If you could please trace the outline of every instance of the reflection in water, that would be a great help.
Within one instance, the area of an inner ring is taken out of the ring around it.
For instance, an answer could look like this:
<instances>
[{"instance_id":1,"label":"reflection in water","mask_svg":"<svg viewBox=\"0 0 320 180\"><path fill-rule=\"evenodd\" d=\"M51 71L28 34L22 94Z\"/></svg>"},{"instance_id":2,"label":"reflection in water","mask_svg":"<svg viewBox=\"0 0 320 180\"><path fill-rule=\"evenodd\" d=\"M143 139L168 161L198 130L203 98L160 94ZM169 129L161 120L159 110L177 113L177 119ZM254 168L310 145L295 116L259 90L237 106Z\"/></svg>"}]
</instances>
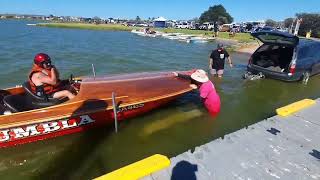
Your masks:
<instances>
[{"instance_id":1,"label":"reflection in water","mask_svg":"<svg viewBox=\"0 0 320 180\"><path fill-rule=\"evenodd\" d=\"M188 111L190 112L184 112L175 114L169 117L165 117L162 119L158 119L154 121L146 126L144 128L141 135L144 136L150 135L159 131L167 129L173 126L178 123L183 123L187 121L191 120L200 116L202 112L200 110L196 109L192 110Z\"/></svg>"},{"instance_id":2,"label":"reflection in water","mask_svg":"<svg viewBox=\"0 0 320 180\"><path fill-rule=\"evenodd\" d=\"M274 115L277 108L303 98L314 98L319 96L320 80L318 76L312 77L307 86L300 83L288 83L267 79L248 81L242 79L248 59L248 55L238 54L232 54L235 67L231 69L226 65L225 73L222 79L211 77L221 98L221 112L215 119L209 116L196 93L189 93L166 106L139 117L120 123L119 133L113 133L113 128L103 127L90 131L6 149L0 149L0 175L2 179L33 179L42 178L46 175L63 179L62 174L68 174L65 178L74 179L90 179L149 156L158 153L172 157L190 149ZM136 36L127 32L113 32L67 29L60 29L25 26L29 22L19 21L0 21L0 47L0 76L2 88L15 85L25 81L34 55L39 52L46 52L51 55L54 61L65 77L72 73L76 76L91 75L91 63L95 63L97 74L109 74L133 72L152 71L186 70L196 68L206 69L208 65L208 55L215 44L189 44L158 38L147 38ZM30 32L26 37L25 32Z\"/></svg>"}]
</instances>

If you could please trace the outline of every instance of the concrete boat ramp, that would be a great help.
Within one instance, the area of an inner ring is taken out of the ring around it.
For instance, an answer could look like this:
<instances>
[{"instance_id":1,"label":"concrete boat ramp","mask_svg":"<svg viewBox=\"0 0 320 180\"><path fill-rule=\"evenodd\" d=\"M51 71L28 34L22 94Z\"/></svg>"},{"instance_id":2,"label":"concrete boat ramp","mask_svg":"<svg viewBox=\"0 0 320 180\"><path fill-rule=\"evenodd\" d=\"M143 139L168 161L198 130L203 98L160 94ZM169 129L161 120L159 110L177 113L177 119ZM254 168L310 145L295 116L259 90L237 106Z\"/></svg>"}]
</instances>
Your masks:
<instances>
[{"instance_id":1,"label":"concrete boat ramp","mask_svg":"<svg viewBox=\"0 0 320 180\"><path fill-rule=\"evenodd\" d=\"M141 179L144 180L212 180L237 179L241 180L266 179L286 179L290 180L299 179L320 179L320 100L318 99L315 104L303 110L284 117L277 115L235 132L201 146L195 148L194 153L190 150L170 159L171 164L168 168L163 169Z\"/></svg>"}]
</instances>

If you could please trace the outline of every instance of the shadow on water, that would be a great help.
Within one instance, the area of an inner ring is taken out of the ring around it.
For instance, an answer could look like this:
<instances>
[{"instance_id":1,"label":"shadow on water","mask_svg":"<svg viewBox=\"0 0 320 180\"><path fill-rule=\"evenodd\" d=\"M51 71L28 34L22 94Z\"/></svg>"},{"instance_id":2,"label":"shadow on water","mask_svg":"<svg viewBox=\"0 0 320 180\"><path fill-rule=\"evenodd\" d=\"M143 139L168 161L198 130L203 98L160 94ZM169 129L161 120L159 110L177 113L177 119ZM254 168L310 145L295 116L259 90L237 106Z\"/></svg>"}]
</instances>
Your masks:
<instances>
[{"instance_id":1,"label":"shadow on water","mask_svg":"<svg viewBox=\"0 0 320 180\"><path fill-rule=\"evenodd\" d=\"M198 170L198 166L187 161L183 160L183 161L178 162L173 169L172 172L171 180L197 180L195 172L196 173Z\"/></svg>"},{"instance_id":2,"label":"shadow on water","mask_svg":"<svg viewBox=\"0 0 320 180\"><path fill-rule=\"evenodd\" d=\"M73 142L66 148L65 148L56 156L36 175L35 179L74 179L77 175L76 179L86 179L82 175L83 172L79 172L82 166L87 163L91 156L96 150L103 140L112 133L112 128L108 126L108 129L104 131L100 131L97 133L93 133L89 131L81 133L80 138ZM81 113L83 116L84 112L99 108L103 108L106 109L108 105L105 101L101 100L87 100L75 111L73 113L71 117L78 117ZM105 162L101 162L101 159L95 157L94 166L101 172L98 174L102 174L106 172Z\"/></svg>"}]
</instances>

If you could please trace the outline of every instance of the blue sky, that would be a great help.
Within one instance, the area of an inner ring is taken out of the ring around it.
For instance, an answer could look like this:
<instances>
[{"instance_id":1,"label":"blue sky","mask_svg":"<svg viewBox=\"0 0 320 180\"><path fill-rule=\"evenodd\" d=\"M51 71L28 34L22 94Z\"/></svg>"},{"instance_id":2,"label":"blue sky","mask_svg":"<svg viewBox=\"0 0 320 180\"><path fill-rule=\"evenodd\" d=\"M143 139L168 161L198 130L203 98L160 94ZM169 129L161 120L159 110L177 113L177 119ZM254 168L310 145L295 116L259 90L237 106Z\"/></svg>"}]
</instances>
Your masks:
<instances>
[{"instance_id":1,"label":"blue sky","mask_svg":"<svg viewBox=\"0 0 320 180\"><path fill-rule=\"evenodd\" d=\"M276 20L282 20L288 17L292 17L299 12L309 12L320 13L320 0L267 0L263 1L253 0L174 0L93 0L0 0L0 13L8 13L31 14L47 15L51 14L56 15L65 15L89 17L97 16L103 18L113 17L116 18L130 18L134 19L138 15L143 18L163 16L168 19L191 19L195 17L199 17L203 11L207 10L210 5L222 4L236 21L236 22L254 20L261 20L270 18Z\"/></svg>"}]
</instances>

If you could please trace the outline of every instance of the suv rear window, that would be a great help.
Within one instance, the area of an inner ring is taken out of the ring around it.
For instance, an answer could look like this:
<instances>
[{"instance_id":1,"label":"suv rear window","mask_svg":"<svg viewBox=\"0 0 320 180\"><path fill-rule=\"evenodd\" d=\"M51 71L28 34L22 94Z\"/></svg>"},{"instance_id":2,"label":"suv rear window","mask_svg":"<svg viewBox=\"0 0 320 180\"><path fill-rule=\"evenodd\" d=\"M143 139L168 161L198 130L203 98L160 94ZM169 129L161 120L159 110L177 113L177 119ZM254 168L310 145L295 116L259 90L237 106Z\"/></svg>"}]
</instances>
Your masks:
<instances>
[{"instance_id":1,"label":"suv rear window","mask_svg":"<svg viewBox=\"0 0 320 180\"><path fill-rule=\"evenodd\" d=\"M265 44L264 44L256 51L258 52L262 52L268 50L270 46Z\"/></svg>"},{"instance_id":2,"label":"suv rear window","mask_svg":"<svg viewBox=\"0 0 320 180\"><path fill-rule=\"evenodd\" d=\"M289 44L293 43L291 41L291 39L285 37L281 37L274 35L272 35L268 34L270 35L260 35L260 38L264 40L266 42L274 43L285 44Z\"/></svg>"}]
</instances>

